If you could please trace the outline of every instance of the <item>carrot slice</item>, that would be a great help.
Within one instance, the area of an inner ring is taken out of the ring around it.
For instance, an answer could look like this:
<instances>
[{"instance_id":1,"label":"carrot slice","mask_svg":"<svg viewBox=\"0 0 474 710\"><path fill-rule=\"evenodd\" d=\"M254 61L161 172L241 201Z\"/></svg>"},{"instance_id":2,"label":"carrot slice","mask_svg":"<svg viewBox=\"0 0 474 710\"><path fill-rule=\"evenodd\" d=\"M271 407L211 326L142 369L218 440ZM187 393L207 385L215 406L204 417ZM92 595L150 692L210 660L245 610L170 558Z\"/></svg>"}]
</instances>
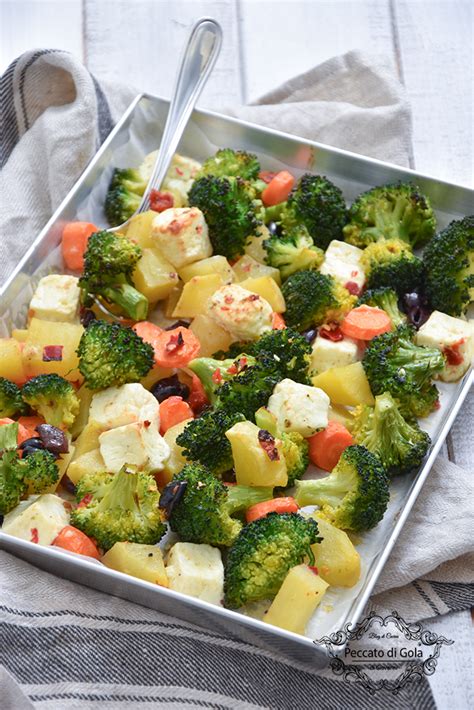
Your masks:
<instances>
[{"instance_id":1,"label":"carrot slice","mask_svg":"<svg viewBox=\"0 0 474 710\"><path fill-rule=\"evenodd\" d=\"M349 446L355 444L352 435L342 423L334 420L330 420L327 427L323 431L319 432L308 439L309 447L309 455L311 462L323 470L330 471L335 467L343 451Z\"/></svg>"},{"instance_id":2,"label":"carrot slice","mask_svg":"<svg viewBox=\"0 0 474 710\"><path fill-rule=\"evenodd\" d=\"M160 403L160 433L163 434L173 426L181 422L194 417L193 411L192 410L188 403L178 396L172 396Z\"/></svg>"},{"instance_id":3,"label":"carrot slice","mask_svg":"<svg viewBox=\"0 0 474 710\"><path fill-rule=\"evenodd\" d=\"M26 434L25 438L37 437L36 427L41 424L45 424L45 420L42 417L34 415L35 416L23 416L19 417L18 422L19 426L23 428Z\"/></svg>"},{"instance_id":4,"label":"carrot slice","mask_svg":"<svg viewBox=\"0 0 474 710\"><path fill-rule=\"evenodd\" d=\"M51 544L58 547L83 555L91 557L99 560L100 556L95 542L83 532L73 526L67 525L58 534Z\"/></svg>"},{"instance_id":5,"label":"carrot slice","mask_svg":"<svg viewBox=\"0 0 474 710\"><path fill-rule=\"evenodd\" d=\"M198 414L209 404L209 400L199 377L193 373L188 402L194 413Z\"/></svg>"},{"instance_id":6,"label":"carrot slice","mask_svg":"<svg viewBox=\"0 0 474 710\"><path fill-rule=\"evenodd\" d=\"M72 222L67 224L64 228L62 236L62 251L65 264L69 269L80 271L84 268L84 254L86 250L88 240L91 235L100 229L93 224L85 222Z\"/></svg>"},{"instance_id":7,"label":"carrot slice","mask_svg":"<svg viewBox=\"0 0 474 710\"><path fill-rule=\"evenodd\" d=\"M272 328L275 329L281 330L286 328L286 324L284 319L282 315L278 313L274 312L273 311L272 320Z\"/></svg>"},{"instance_id":8,"label":"carrot slice","mask_svg":"<svg viewBox=\"0 0 474 710\"><path fill-rule=\"evenodd\" d=\"M263 517L272 512L280 513L292 513L298 511L299 507L296 501L293 497L281 497L258 503L247 509L246 514L246 519L248 523Z\"/></svg>"},{"instance_id":9,"label":"carrot slice","mask_svg":"<svg viewBox=\"0 0 474 710\"><path fill-rule=\"evenodd\" d=\"M136 334L140 337L147 343L151 344L155 349L155 344L158 338L163 331L160 327L148 321L141 321L134 324L132 328Z\"/></svg>"},{"instance_id":10,"label":"carrot slice","mask_svg":"<svg viewBox=\"0 0 474 710\"><path fill-rule=\"evenodd\" d=\"M295 178L289 172L284 170L276 174L272 179L268 185L263 191L261 195L262 200L265 206L272 206L285 201L288 197L295 182Z\"/></svg>"},{"instance_id":11,"label":"carrot slice","mask_svg":"<svg viewBox=\"0 0 474 710\"><path fill-rule=\"evenodd\" d=\"M362 305L348 312L341 325L341 330L344 335L353 338L367 341L378 335L388 332L392 329L392 323L390 318L386 312L380 308Z\"/></svg>"},{"instance_id":12,"label":"carrot slice","mask_svg":"<svg viewBox=\"0 0 474 710\"><path fill-rule=\"evenodd\" d=\"M199 353L200 347L200 342L191 330L181 326L169 331L163 331L157 336L153 345L155 352L155 363L163 367L169 367L174 368L183 367Z\"/></svg>"}]
</instances>

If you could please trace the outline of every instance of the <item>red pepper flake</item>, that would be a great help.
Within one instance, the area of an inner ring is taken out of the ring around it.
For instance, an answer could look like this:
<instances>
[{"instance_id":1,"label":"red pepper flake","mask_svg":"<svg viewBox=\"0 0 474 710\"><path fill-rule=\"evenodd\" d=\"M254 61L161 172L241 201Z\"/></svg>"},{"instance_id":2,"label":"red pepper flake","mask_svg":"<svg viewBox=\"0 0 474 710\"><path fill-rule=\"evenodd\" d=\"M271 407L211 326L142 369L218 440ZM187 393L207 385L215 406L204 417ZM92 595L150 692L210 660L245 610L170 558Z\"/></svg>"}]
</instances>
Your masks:
<instances>
[{"instance_id":1,"label":"red pepper flake","mask_svg":"<svg viewBox=\"0 0 474 710\"><path fill-rule=\"evenodd\" d=\"M234 301L234 297L230 295L226 295L224 298L224 302L229 305L233 303Z\"/></svg>"},{"instance_id":2,"label":"red pepper flake","mask_svg":"<svg viewBox=\"0 0 474 710\"><path fill-rule=\"evenodd\" d=\"M438 399L435 404L434 407L435 410L439 410L441 408L441 404L439 399Z\"/></svg>"},{"instance_id":3,"label":"red pepper flake","mask_svg":"<svg viewBox=\"0 0 474 710\"><path fill-rule=\"evenodd\" d=\"M145 428L149 428L151 426L151 422L148 420L144 420L144 422L143 423Z\"/></svg>"},{"instance_id":4,"label":"red pepper flake","mask_svg":"<svg viewBox=\"0 0 474 710\"><path fill-rule=\"evenodd\" d=\"M255 301L260 299L260 296L257 294L250 294L249 296L244 299L244 301L254 302Z\"/></svg>"},{"instance_id":5,"label":"red pepper flake","mask_svg":"<svg viewBox=\"0 0 474 710\"><path fill-rule=\"evenodd\" d=\"M345 285L345 287L349 292L352 295L356 295L356 296L360 295L361 289L358 284L352 281L348 281Z\"/></svg>"},{"instance_id":6,"label":"red pepper flake","mask_svg":"<svg viewBox=\"0 0 474 710\"><path fill-rule=\"evenodd\" d=\"M235 362L227 369L227 373L231 375L233 375L237 374L238 370L237 365Z\"/></svg>"},{"instance_id":7,"label":"red pepper flake","mask_svg":"<svg viewBox=\"0 0 474 710\"><path fill-rule=\"evenodd\" d=\"M265 171L261 171L258 176L259 178L267 184L269 184L277 174L277 172Z\"/></svg>"},{"instance_id":8,"label":"red pepper flake","mask_svg":"<svg viewBox=\"0 0 474 710\"><path fill-rule=\"evenodd\" d=\"M177 334L171 335L169 340L165 347L166 353L176 353L184 344L184 339L180 330Z\"/></svg>"},{"instance_id":9,"label":"red pepper flake","mask_svg":"<svg viewBox=\"0 0 474 710\"><path fill-rule=\"evenodd\" d=\"M39 535L38 530L35 526L35 528L31 528L31 542L36 543L36 545L39 541Z\"/></svg>"},{"instance_id":10,"label":"red pepper flake","mask_svg":"<svg viewBox=\"0 0 474 710\"><path fill-rule=\"evenodd\" d=\"M57 361L62 361L63 357L62 353L63 349L63 345L48 345L43 347L43 352L42 359L44 362Z\"/></svg>"},{"instance_id":11,"label":"red pepper flake","mask_svg":"<svg viewBox=\"0 0 474 710\"><path fill-rule=\"evenodd\" d=\"M338 342L344 339L344 336L339 326L335 325L333 326L324 326L319 329L319 334L322 338L327 339L333 342Z\"/></svg>"},{"instance_id":12,"label":"red pepper flake","mask_svg":"<svg viewBox=\"0 0 474 710\"><path fill-rule=\"evenodd\" d=\"M184 173L183 172L180 168L176 167L175 169L177 174L181 176L183 176Z\"/></svg>"},{"instance_id":13,"label":"red pepper flake","mask_svg":"<svg viewBox=\"0 0 474 710\"><path fill-rule=\"evenodd\" d=\"M359 274L358 270L354 270L351 272L351 276L354 278Z\"/></svg>"},{"instance_id":14,"label":"red pepper flake","mask_svg":"<svg viewBox=\"0 0 474 710\"><path fill-rule=\"evenodd\" d=\"M464 360L463 355L459 351L460 346L465 342L464 337L458 341L454 343L450 346L445 347L443 350L443 354L445 355L447 362L450 366L456 366L462 364Z\"/></svg>"},{"instance_id":15,"label":"red pepper flake","mask_svg":"<svg viewBox=\"0 0 474 710\"><path fill-rule=\"evenodd\" d=\"M216 384L221 384L222 382L222 376L220 368L217 368L212 375L212 381Z\"/></svg>"},{"instance_id":16,"label":"red pepper flake","mask_svg":"<svg viewBox=\"0 0 474 710\"><path fill-rule=\"evenodd\" d=\"M174 199L172 194L167 192L162 192L158 190L152 189L149 198L150 209L157 212L162 212L173 207L174 205Z\"/></svg>"},{"instance_id":17,"label":"red pepper flake","mask_svg":"<svg viewBox=\"0 0 474 710\"><path fill-rule=\"evenodd\" d=\"M271 461L278 461L280 457L277 447L275 443L275 438L266 430L260 429L258 433L258 440L261 447L265 452Z\"/></svg>"},{"instance_id":18,"label":"red pepper flake","mask_svg":"<svg viewBox=\"0 0 474 710\"><path fill-rule=\"evenodd\" d=\"M92 498L93 497L91 493L89 493L85 495L79 503L78 502L77 508L81 508L85 507L91 502Z\"/></svg>"},{"instance_id":19,"label":"red pepper flake","mask_svg":"<svg viewBox=\"0 0 474 710\"><path fill-rule=\"evenodd\" d=\"M308 568L316 575L319 575L319 572L317 567L315 566L309 566L308 564Z\"/></svg>"}]
</instances>

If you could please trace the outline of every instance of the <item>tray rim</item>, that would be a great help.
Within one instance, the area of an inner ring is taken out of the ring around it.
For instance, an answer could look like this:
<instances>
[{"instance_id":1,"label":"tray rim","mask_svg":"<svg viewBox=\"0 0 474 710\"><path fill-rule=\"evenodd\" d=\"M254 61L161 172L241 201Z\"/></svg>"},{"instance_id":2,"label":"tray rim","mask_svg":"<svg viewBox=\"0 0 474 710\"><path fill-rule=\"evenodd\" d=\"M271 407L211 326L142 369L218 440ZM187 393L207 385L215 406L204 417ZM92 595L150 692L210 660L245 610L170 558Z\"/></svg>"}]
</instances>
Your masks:
<instances>
[{"instance_id":1,"label":"tray rim","mask_svg":"<svg viewBox=\"0 0 474 710\"><path fill-rule=\"evenodd\" d=\"M474 372L472 367L464 377L458 396L451 404L449 411L429 454L416 476L385 546L372 568L370 577L355 601L348 623L357 623L383 568L451 427L474 381ZM125 579L129 585L153 591L197 610L201 609L224 618L233 623L238 623L271 636L276 636L327 657L327 649L310 638L272 626L258 619L183 594L127 575L79 557L71 561L80 569L89 570L119 581ZM145 92L137 95L99 148L24 255L0 287L0 298L5 294L33 255L72 198L121 130L142 99L169 104L169 99ZM271 135L326 151L370 165L376 165L435 182L440 185L460 190L474 197L474 190L466 186L443 180L415 170L277 130L210 110L196 109L195 114L219 119L267 135ZM5 533L0 530L0 542L6 542L5 550L34 551L42 558L46 559L51 556L71 558L70 554L55 548L38 546Z\"/></svg>"}]
</instances>

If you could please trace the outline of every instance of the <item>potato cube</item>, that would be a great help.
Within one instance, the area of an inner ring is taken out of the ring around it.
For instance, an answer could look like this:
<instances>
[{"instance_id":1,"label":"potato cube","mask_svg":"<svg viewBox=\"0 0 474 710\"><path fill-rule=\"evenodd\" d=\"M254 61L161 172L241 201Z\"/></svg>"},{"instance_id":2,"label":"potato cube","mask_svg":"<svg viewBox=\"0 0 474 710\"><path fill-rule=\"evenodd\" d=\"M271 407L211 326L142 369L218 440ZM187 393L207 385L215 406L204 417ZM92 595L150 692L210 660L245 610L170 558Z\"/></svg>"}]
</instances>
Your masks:
<instances>
[{"instance_id":1,"label":"potato cube","mask_svg":"<svg viewBox=\"0 0 474 710\"><path fill-rule=\"evenodd\" d=\"M250 278L240 283L241 287L258 294L270 304L274 312L279 313L283 313L286 309L285 299L275 279L270 276L263 276L255 278Z\"/></svg>"},{"instance_id":2,"label":"potato cube","mask_svg":"<svg viewBox=\"0 0 474 710\"><path fill-rule=\"evenodd\" d=\"M256 234L249 237L245 248L245 253L261 264L266 264L267 253L263 245L263 242L270 237L270 233L267 227L262 224L257 229Z\"/></svg>"},{"instance_id":3,"label":"potato cube","mask_svg":"<svg viewBox=\"0 0 474 710\"><path fill-rule=\"evenodd\" d=\"M101 558L102 563L108 567L115 570L161 586L168 587L168 579L164 564L162 552L158 546L135 543L126 541L124 542L116 542L110 550Z\"/></svg>"},{"instance_id":4,"label":"potato cube","mask_svg":"<svg viewBox=\"0 0 474 710\"><path fill-rule=\"evenodd\" d=\"M56 373L71 381L83 380L79 372L78 367L79 362L76 352L80 339L84 330L82 326L66 322L56 322L41 320L37 318L32 318L28 331L28 336L22 353L22 357L26 372L29 376L33 376L46 373ZM44 346L57 345L62 346L62 359L50 361L44 359Z\"/></svg>"},{"instance_id":5,"label":"potato cube","mask_svg":"<svg viewBox=\"0 0 474 710\"><path fill-rule=\"evenodd\" d=\"M152 223L157 214L154 210L147 210L145 212L132 216L125 232L126 236L139 245L143 249L153 248L156 244L152 238Z\"/></svg>"},{"instance_id":6,"label":"potato cube","mask_svg":"<svg viewBox=\"0 0 474 710\"><path fill-rule=\"evenodd\" d=\"M224 572L220 550L209 545L179 542L172 547L168 557L166 569L170 589L189 595L214 604L220 605L223 597L223 590Z\"/></svg>"},{"instance_id":7,"label":"potato cube","mask_svg":"<svg viewBox=\"0 0 474 710\"><path fill-rule=\"evenodd\" d=\"M100 424L94 421L89 421L75 442L75 453L74 460L91 451L99 447L99 437L106 429Z\"/></svg>"},{"instance_id":8,"label":"potato cube","mask_svg":"<svg viewBox=\"0 0 474 710\"><path fill-rule=\"evenodd\" d=\"M253 258L250 255L246 254L236 261L232 268L233 268L237 281L242 282L248 279L253 279L268 276L275 280L278 286L281 284L281 278L279 270L262 263Z\"/></svg>"},{"instance_id":9,"label":"potato cube","mask_svg":"<svg viewBox=\"0 0 474 710\"><path fill-rule=\"evenodd\" d=\"M28 330L26 329L13 329L12 332L12 338L16 339L19 342L25 342L27 338L28 334Z\"/></svg>"},{"instance_id":10,"label":"potato cube","mask_svg":"<svg viewBox=\"0 0 474 710\"><path fill-rule=\"evenodd\" d=\"M227 350L232 342L232 338L230 333L213 321L208 315L200 314L195 317L192 322L190 328L198 339L201 345L199 357L209 357L220 350Z\"/></svg>"},{"instance_id":11,"label":"potato cube","mask_svg":"<svg viewBox=\"0 0 474 710\"><path fill-rule=\"evenodd\" d=\"M105 463L100 452L99 448L94 448L71 461L66 472L68 477L75 486L83 476L88 473L94 473L106 471Z\"/></svg>"},{"instance_id":12,"label":"potato cube","mask_svg":"<svg viewBox=\"0 0 474 710\"><path fill-rule=\"evenodd\" d=\"M195 276L202 276L210 274L220 274L224 283L232 283L235 279L234 271L225 257L220 255L216 255L193 263L183 267L178 272L180 277L184 282L188 282Z\"/></svg>"},{"instance_id":13,"label":"potato cube","mask_svg":"<svg viewBox=\"0 0 474 710\"><path fill-rule=\"evenodd\" d=\"M185 284L182 293L176 306L172 314L173 318L193 318L198 315L207 313L209 299L224 283L220 274L208 274L201 276L195 276Z\"/></svg>"},{"instance_id":14,"label":"potato cube","mask_svg":"<svg viewBox=\"0 0 474 710\"><path fill-rule=\"evenodd\" d=\"M321 577L331 586L352 587L360 580L360 556L346 532L335 527L315 512L311 515L317 522L320 535L323 539L320 543L316 543L311 546L315 559L315 564Z\"/></svg>"},{"instance_id":15,"label":"potato cube","mask_svg":"<svg viewBox=\"0 0 474 710\"><path fill-rule=\"evenodd\" d=\"M22 351L19 341L13 338L2 338L0 341L0 376L9 379L18 384L23 384L26 379L26 375L22 357Z\"/></svg>"},{"instance_id":16,"label":"potato cube","mask_svg":"<svg viewBox=\"0 0 474 710\"><path fill-rule=\"evenodd\" d=\"M168 261L155 249L148 248L143 250L141 258L139 260L133 273L133 281L136 288L152 303L166 298L179 283L178 275L172 264Z\"/></svg>"},{"instance_id":17,"label":"potato cube","mask_svg":"<svg viewBox=\"0 0 474 710\"><path fill-rule=\"evenodd\" d=\"M263 618L265 622L298 634L304 635L308 622L321 601L329 585L311 568L305 564L301 564L290 569L270 607Z\"/></svg>"},{"instance_id":18,"label":"potato cube","mask_svg":"<svg viewBox=\"0 0 474 710\"><path fill-rule=\"evenodd\" d=\"M329 397L332 403L347 406L356 406L360 404L364 404L373 405L375 401L368 381L363 366L361 362L356 362L347 366L332 368L323 372L312 378L313 385L323 390Z\"/></svg>"},{"instance_id":19,"label":"potato cube","mask_svg":"<svg viewBox=\"0 0 474 710\"><path fill-rule=\"evenodd\" d=\"M166 318L172 318L176 306L179 301L183 290L184 284L180 281L177 286L173 289L169 295L165 300L163 304L163 313Z\"/></svg>"},{"instance_id":20,"label":"potato cube","mask_svg":"<svg viewBox=\"0 0 474 710\"><path fill-rule=\"evenodd\" d=\"M285 486L288 481L286 462L282 450L282 443L280 439L274 439L277 459L273 455L273 451L268 451L259 439L260 428L247 420L237 423L226 432L226 436L231 445L237 484L251 486Z\"/></svg>"},{"instance_id":21,"label":"potato cube","mask_svg":"<svg viewBox=\"0 0 474 710\"><path fill-rule=\"evenodd\" d=\"M79 412L70 429L71 437L75 439L80 436L87 424L89 416L89 411L93 395L93 392L84 385L82 385L77 392L77 394L80 403Z\"/></svg>"}]
</instances>

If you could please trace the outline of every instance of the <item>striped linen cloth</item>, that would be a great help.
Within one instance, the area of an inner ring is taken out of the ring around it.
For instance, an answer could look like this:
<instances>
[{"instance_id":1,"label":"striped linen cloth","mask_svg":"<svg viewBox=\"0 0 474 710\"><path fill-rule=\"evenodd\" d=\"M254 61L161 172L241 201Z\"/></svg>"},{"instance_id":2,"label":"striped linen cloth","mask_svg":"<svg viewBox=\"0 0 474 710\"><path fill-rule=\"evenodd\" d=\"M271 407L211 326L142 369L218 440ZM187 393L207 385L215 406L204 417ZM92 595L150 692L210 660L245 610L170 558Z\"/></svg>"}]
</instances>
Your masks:
<instances>
[{"instance_id":1,"label":"striped linen cloth","mask_svg":"<svg viewBox=\"0 0 474 710\"><path fill-rule=\"evenodd\" d=\"M163 708L318 708L343 710L356 707L373 708L431 709L436 707L427 679L405 686L396 697L386 690L372 695L360 685L338 681L329 670L318 672L230 636L196 626L58 578L0 550L0 710L133 708L140 704ZM0 192L1 208L0 279L5 278L83 170L136 93L128 87L100 85L76 59L60 50L37 50L22 55L1 77ZM403 91L383 67L354 51L328 62L286 83L251 106L227 110L228 114L406 166L410 148L410 115ZM367 610L385 614L395 610L407 621L417 621L473 606L473 549L470 507L472 488L471 473L439 457L384 570ZM466 447L472 447L472 398L459 415L466 417ZM446 487L446 481L455 481L455 486Z\"/></svg>"}]
</instances>

